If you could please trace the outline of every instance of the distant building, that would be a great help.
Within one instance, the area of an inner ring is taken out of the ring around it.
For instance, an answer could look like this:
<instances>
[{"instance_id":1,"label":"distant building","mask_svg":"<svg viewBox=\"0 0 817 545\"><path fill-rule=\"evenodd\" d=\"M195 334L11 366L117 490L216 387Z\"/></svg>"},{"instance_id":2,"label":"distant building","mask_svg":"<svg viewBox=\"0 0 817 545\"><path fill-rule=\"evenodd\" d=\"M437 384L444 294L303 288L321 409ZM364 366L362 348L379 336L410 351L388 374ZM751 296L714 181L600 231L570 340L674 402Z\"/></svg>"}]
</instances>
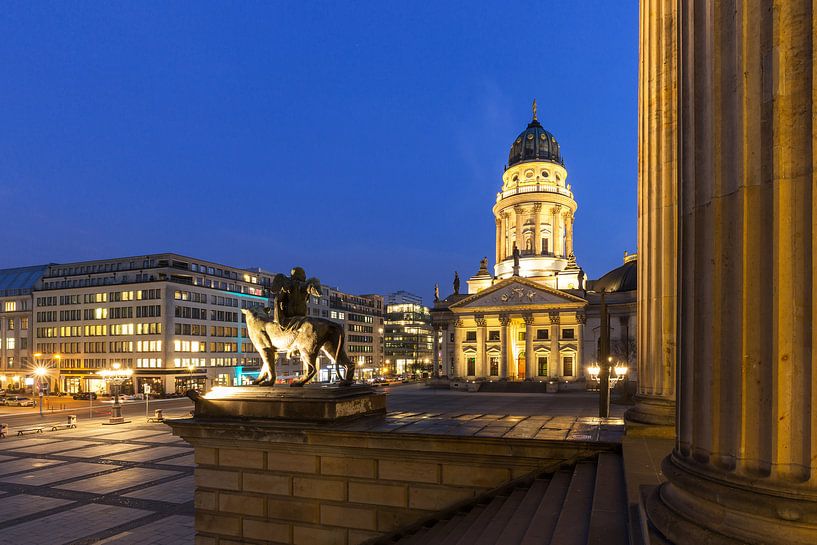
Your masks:
<instances>
[{"instance_id":1,"label":"distant building","mask_svg":"<svg viewBox=\"0 0 817 545\"><path fill-rule=\"evenodd\" d=\"M19 387L27 373L34 365L34 345L32 337L33 327L32 293L47 267L44 265L0 270L0 388Z\"/></svg>"},{"instance_id":2,"label":"distant building","mask_svg":"<svg viewBox=\"0 0 817 545\"><path fill-rule=\"evenodd\" d=\"M406 291L401 290L385 296L385 305L410 304L422 305L422 297Z\"/></svg>"},{"instance_id":3,"label":"distant building","mask_svg":"<svg viewBox=\"0 0 817 545\"><path fill-rule=\"evenodd\" d=\"M405 301L386 305L385 322L385 374L398 375L405 373L414 373L431 372L433 356L433 331L431 323L431 315L429 309L421 305L421 299L406 292L399 292L386 297L394 301L400 300Z\"/></svg>"}]
</instances>

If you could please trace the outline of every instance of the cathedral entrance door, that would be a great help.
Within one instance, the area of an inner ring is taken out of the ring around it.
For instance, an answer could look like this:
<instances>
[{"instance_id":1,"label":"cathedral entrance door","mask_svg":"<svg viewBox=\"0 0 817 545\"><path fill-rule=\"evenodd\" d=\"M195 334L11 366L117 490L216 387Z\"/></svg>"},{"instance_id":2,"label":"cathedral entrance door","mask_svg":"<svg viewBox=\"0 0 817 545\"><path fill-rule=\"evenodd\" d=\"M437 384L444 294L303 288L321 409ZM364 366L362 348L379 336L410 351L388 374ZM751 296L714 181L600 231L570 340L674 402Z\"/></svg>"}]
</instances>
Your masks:
<instances>
[{"instance_id":1,"label":"cathedral entrance door","mask_svg":"<svg viewBox=\"0 0 817 545\"><path fill-rule=\"evenodd\" d=\"M517 365L517 376L516 378L521 380L525 378L526 374L526 356L524 352L518 356Z\"/></svg>"}]
</instances>

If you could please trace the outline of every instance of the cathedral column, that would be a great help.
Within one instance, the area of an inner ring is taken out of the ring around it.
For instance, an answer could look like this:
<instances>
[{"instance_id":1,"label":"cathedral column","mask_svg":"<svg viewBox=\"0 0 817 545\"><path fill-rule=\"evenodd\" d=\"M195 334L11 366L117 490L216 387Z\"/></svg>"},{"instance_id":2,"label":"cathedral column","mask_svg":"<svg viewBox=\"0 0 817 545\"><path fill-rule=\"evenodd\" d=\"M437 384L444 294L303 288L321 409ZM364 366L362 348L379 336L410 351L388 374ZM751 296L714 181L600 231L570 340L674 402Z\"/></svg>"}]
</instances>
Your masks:
<instances>
[{"instance_id":1,"label":"cathedral column","mask_svg":"<svg viewBox=\"0 0 817 545\"><path fill-rule=\"evenodd\" d=\"M559 220L559 215L560 209L557 205L550 209L552 217L551 233L553 245L553 254L557 257L563 255L561 247L561 232Z\"/></svg>"},{"instance_id":2,"label":"cathedral column","mask_svg":"<svg viewBox=\"0 0 817 545\"><path fill-rule=\"evenodd\" d=\"M535 255L539 256L542 252L541 241L541 213L542 203L537 203L533 205L533 214L534 236L533 238L534 242L534 251Z\"/></svg>"},{"instance_id":3,"label":"cathedral column","mask_svg":"<svg viewBox=\"0 0 817 545\"><path fill-rule=\"evenodd\" d=\"M526 336L525 334L525 352L526 356L525 361L526 365L525 370L525 376L520 378L532 378L535 376L534 367L536 365L533 350L533 330L534 318L532 314L528 314L524 316Z\"/></svg>"},{"instance_id":4,"label":"cathedral column","mask_svg":"<svg viewBox=\"0 0 817 545\"><path fill-rule=\"evenodd\" d=\"M573 255L573 215L572 211L568 210L561 214L564 220L565 230L565 256Z\"/></svg>"},{"instance_id":5,"label":"cathedral column","mask_svg":"<svg viewBox=\"0 0 817 545\"><path fill-rule=\"evenodd\" d=\"M560 365L561 367L559 341L560 333L559 329L560 317L558 312L554 311L549 313L550 323L551 323L550 334L550 339L551 343L548 365L548 376L559 379L561 374Z\"/></svg>"},{"instance_id":6,"label":"cathedral column","mask_svg":"<svg viewBox=\"0 0 817 545\"><path fill-rule=\"evenodd\" d=\"M461 319L457 319L454 323L454 342L453 351L454 361L453 376L461 378L465 376L463 353L462 347L464 328L464 323Z\"/></svg>"},{"instance_id":7,"label":"cathedral column","mask_svg":"<svg viewBox=\"0 0 817 545\"><path fill-rule=\"evenodd\" d=\"M502 259L502 222L500 217L495 218L496 230L496 258L495 263L500 263Z\"/></svg>"},{"instance_id":8,"label":"cathedral column","mask_svg":"<svg viewBox=\"0 0 817 545\"><path fill-rule=\"evenodd\" d=\"M669 481L648 499L647 510L652 524L672 543L724 543L817 544L817 356L814 351L817 335L817 186L815 177L817 130L815 40L817 33L816 11L812 0L781 0L734 2L694 0L684 3L654 1L642 8L646 25L660 29L648 34L662 57L671 46L671 28L665 20L680 5L680 126L679 275L678 436L674 452L663 461L662 471Z\"/></svg>"},{"instance_id":9,"label":"cathedral column","mask_svg":"<svg viewBox=\"0 0 817 545\"><path fill-rule=\"evenodd\" d=\"M499 378L507 378L509 369L508 360L512 355L512 351L510 348L510 336L509 327L510 319L508 315L502 314L499 319L501 324L500 335L501 357L499 367Z\"/></svg>"},{"instance_id":10,"label":"cathedral column","mask_svg":"<svg viewBox=\"0 0 817 545\"><path fill-rule=\"evenodd\" d=\"M506 259L508 255L507 251L508 247L509 229L508 225L509 215L508 213L503 211L501 214L501 235L500 254L501 256L500 261Z\"/></svg>"},{"instance_id":11,"label":"cathedral column","mask_svg":"<svg viewBox=\"0 0 817 545\"><path fill-rule=\"evenodd\" d=\"M477 327L477 347L475 371L475 376L480 377L486 376L484 369L486 365L486 356L487 326L487 322L484 316L476 316L475 320Z\"/></svg>"},{"instance_id":12,"label":"cathedral column","mask_svg":"<svg viewBox=\"0 0 817 545\"><path fill-rule=\"evenodd\" d=\"M677 34L678 28L677 0L653 0L642 4L641 13L639 83L638 248L638 276L637 381L636 405L625 413L625 420L643 433L674 436L676 394L677 340L677 302L678 174L678 94L679 75Z\"/></svg>"},{"instance_id":13,"label":"cathedral column","mask_svg":"<svg viewBox=\"0 0 817 545\"><path fill-rule=\"evenodd\" d=\"M440 326L436 325L433 328L433 375L438 376L442 374L440 367L440 359L439 355L440 345L439 339L440 335Z\"/></svg>"},{"instance_id":14,"label":"cathedral column","mask_svg":"<svg viewBox=\"0 0 817 545\"><path fill-rule=\"evenodd\" d=\"M525 249L523 232L524 224L524 210L522 206L516 205L514 208L516 227L515 239L516 245L520 252L521 252Z\"/></svg>"}]
</instances>

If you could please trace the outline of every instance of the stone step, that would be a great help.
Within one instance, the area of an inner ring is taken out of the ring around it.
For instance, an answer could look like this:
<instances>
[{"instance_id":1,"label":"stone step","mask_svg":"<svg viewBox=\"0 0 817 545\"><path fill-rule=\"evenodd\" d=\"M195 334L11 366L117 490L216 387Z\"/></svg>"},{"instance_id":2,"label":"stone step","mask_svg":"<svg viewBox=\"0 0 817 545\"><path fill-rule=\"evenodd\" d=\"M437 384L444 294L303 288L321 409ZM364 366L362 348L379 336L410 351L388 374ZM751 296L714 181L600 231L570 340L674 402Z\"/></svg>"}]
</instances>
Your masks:
<instances>
[{"instance_id":1,"label":"stone step","mask_svg":"<svg viewBox=\"0 0 817 545\"><path fill-rule=\"evenodd\" d=\"M459 539L454 542L454 545L472 545L477 538L482 535L485 528L502 507L507 499L507 496L497 496L486 506L484 510L471 526Z\"/></svg>"},{"instance_id":2,"label":"stone step","mask_svg":"<svg viewBox=\"0 0 817 545\"><path fill-rule=\"evenodd\" d=\"M594 489L595 491L596 464L591 462L579 462L576 466L555 528L550 542L555 545L586 545L589 531L589 515L592 509Z\"/></svg>"},{"instance_id":3,"label":"stone step","mask_svg":"<svg viewBox=\"0 0 817 545\"><path fill-rule=\"evenodd\" d=\"M477 505L467 513L456 527L443 539L432 543L428 541L427 545L454 545L463 535L479 518L486 509L488 505Z\"/></svg>"},{"instance_id":4,"label":"stone step","mask_svg":"<svg viewBox=\"0 0 817 545\"><path fill-rule=\"evenodd\" d=\"M587 545L629 545L628 529L628 506L626 493L622 460L620 456L610 453L600 453L598 458L592 506L590 514L589 531Z\"/></svg>"},{"instance_id":5,"label":"stone step","mask_svg":"<svg viewBox=\"0 0 817 545\"><path fill-rule=\"evenodd\" d=\"M520 542L526 531L536 510L542 502L548 487L549 480L545 479L536 479L528 490L514 513L508 522L505 528L498 538L497 543L515 544Z\"/></svg>"},{"instance_id":6,"label":"stone step","mask_svg":"<svg viewBox=\"0 0 817 545\"><path fill-rule=\"evenodd\" d=\"M440 521L429 530L422 543L429 545L433 543L439 543L452 533L452 532L462 521L465 517L465 514L461 513L457 513L450 519L446 521Z\"/></svg>"},{"instance_id":7,"label":"stone step","mask_svg":"<svg viewBox=\"0 0 817 545\"><path fill-rule=\"evenodd\" d=\"M505 527L524 497L527 491L526 489L515 489L510 495L496 514L491 519L479 537L473 543L473 545L496 545L499 543L498 539Z\"/></svg>"},{"instance_id":8,"label":"stone step","mask_svg":"<svg viewBox=\"0 0 817 545\"><path fill-rule=\"evenodd\" d=\"M545 545L551 543L551 538L560 514L572 477L572 473L564 469L554 474L551 478L542 500L530 520L524 535L520 541L520 545Z\"/></svg>"}]
</instances>

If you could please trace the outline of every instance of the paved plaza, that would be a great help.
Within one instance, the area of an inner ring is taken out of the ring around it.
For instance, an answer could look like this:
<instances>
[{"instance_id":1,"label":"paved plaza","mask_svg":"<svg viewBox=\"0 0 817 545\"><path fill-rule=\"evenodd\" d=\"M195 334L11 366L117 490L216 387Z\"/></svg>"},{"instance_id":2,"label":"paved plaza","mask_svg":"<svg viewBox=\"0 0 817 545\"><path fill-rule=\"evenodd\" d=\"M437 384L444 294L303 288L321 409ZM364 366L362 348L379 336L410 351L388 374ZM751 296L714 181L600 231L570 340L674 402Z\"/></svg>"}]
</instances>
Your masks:
<instances>
[{"instance_id":1,"label":"paved plaza","mask_svg":"<svg viewBox=\"0 0 817 545\"><path fill-rule=\"evenodd\" d=\"M107 544L116 545L191 544L193 540L193 455L190 446L172 435L165 424L143 424L143 421L117 426L104 426L98 421L68 430L0 439L0 544L19 545Z\"/></svg>"}]
</instances>

